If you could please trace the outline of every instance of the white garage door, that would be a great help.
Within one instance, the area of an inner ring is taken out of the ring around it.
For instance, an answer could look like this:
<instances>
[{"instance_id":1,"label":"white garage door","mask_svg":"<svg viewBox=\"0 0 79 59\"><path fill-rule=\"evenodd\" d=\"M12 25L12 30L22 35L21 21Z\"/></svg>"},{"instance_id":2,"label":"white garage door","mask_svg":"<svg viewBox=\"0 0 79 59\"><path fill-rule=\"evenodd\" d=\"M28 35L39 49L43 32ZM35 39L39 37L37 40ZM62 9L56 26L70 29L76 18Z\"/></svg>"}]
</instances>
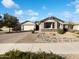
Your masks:
<instances>
[{"instance_id":1,"label":"white garage door","mask_svg":"<svg viewBox=\"0 0 79 59\"><path fill-rule=\"evenodd\" d=\"M30 30L34 30L34 26L24 26L24 30L26 31Z\"/></svg>"}]
</instances>

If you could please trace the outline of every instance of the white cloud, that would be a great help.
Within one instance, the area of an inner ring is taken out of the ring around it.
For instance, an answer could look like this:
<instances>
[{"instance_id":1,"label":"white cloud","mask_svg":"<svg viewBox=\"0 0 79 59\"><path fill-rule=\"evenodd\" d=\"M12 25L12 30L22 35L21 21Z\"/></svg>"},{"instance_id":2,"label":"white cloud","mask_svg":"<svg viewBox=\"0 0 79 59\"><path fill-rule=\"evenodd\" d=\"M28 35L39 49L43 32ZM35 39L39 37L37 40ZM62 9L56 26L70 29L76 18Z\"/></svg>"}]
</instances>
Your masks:
<instances>
[{"instance_id":1,"label":"white cloud","mask_svg":"<svg viewBox=\"0 0 79 59\"><path fill-rule=\"evenodd\" d=\"M79 0L75 0L75 3L79 3Z\"/></svg>"},{"instance_id":2,"label":"white cloud","mask_svg":"<svg viewBox=\"0 0 79 59\"><path fill-rule=\"evenodd\" d=\"M71 6L72 7L74 11L73 12L67 11L63 12L63 16L67 17L66 18L66 19L70 19L74 21L78 21L79 19L79 0L70 0L72 1L68 4L66 5L70 7Z\"/></svg>"},{"instance_id":3,"label":"white cloud","mask_svg":"<svg viewBox=\"0 0 79 59\"><path fill-rule=\"evenodd\" d=\"M4 15L0 13L0 16L3 18Z\"/></svg>"},{"instance_id":4,"label":"white cloud","mask_svg":"<svg viewBox=\"0 0 79 59\"><path fill-rule=\"evenodd\" d=\"M17 5L13 0L2 0L1 2L3 5L4 6L7 8L11 8L18 9L19 7L18 3Z\"/></svg>"},{"instance_id":5,"label":"white cloud","mask_svg":"<svg viewBox=\"0 0 79 59\"><path fill-rule=\"evenodd\" d=\"M32 17L26 20L34 21L38 20L38 17Z\"/></svg>"},{"instance_id":6,"label":"white cloud","mask_svg":"<svg viewBox=\"0 0 79 59\"><path fill-rule=\"evenodd\" d=\"M67 3L67 6L71 6L74 5L79 4L79 0L75 0L71 1L68 5Z\"/></svg>"},{"instance_id":7,"label":"white cloud","mask_svg":"<svg viewBox=\"0 0 79 59\"><path fill-rule=\"evenodd\" d=\"M23 10L15 10L15 16L17 16L18 17L23 15L24 14Z\"/></svg>"},{"instance_id":8,"label":"white cloud","mask_svg":"<svg viewBox=\"0 0 79 59\"><path fill-rule=\"evenodd\" d=\"M78 14L79 12L79 0L73 0L75 1L71 1L68 5L67 3L67 6L71 6L74 7L75 11L73 12Z\"/></svg>"},{"instance_id":9,"label":"white cloud","mask_svg":"<svg viewBox=\"0 0 79 59\"><path fill-rule=\"evenodd\" d=\"M75 13L79 13L79 5L78 3L75 7L76 10Z\"/></svg>"},{"instance_id":10,"label":"white cloud","mask_svg":"<svg viewBox=\"0 0 79 59\"><path fill-rule=\"evenodd\" d=\"M32 17L40 15L39 14L39 13L32 10L27 10L26 13L27 16L32 16Z\"/></svg>"},{"instance_id":11,"label":"white cloud","mask_svg":"<svg viewBox=\"0 0 79 59\"><path fill-rule=\"evenodd\" d=\"M72 14L68 11L66 11L62 13L63 16L67 18L73 17L72 16Z\"/></svg>"},{"instance_id":12,"label":"white cloud","mask_svg":"<svg viewBox=\"0 0 79 59\"><path fill-rule=\"evenodd\" d=\"M34 11L30 9L26 11L26 15L29 17L27 20L34 21L38 20L39 16L38 18L39 13Z\"/></svg>"},{"instance_id":13,"label":"white cloud","mask_svg":"<svg viewBox=\"0 0 79 59\"><path fill-rule=\"evenodd\" d=\"M24 20L24 19L27 20L34 21L38 20L38 16L39 14L38 13L33 11L34 10L23 11L25 10L15 10L15 16L19 18L21 18L21 20ZM23 21L21 21L21 22L22 22Z\"/></svg>"}]
</instances>

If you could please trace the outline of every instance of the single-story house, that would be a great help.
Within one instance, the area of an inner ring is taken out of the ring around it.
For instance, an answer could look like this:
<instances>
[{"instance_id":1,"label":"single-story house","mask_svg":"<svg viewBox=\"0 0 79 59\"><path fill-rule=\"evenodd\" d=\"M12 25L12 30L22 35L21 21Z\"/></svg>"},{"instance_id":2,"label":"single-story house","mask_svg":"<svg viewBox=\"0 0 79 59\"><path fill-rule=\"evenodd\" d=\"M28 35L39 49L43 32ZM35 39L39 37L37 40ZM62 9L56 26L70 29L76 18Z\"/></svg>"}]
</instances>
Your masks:
<instances>
[{"instance_id":1,"label":"single-story house","mask_svg":"<svg viewBox=\"0 0 79 59\"><path fill-rule=\"evenodd\" d=\"M26 21L22 23L21 24L21 31L27 31L34 30L35 26L35 23L34 23L30 21Z\"/></svg>"},{"instance_id":2,"label":"single-story house","mask_svg":"<svg viewBox=\"0 0 79 59\"><path fill-rule=\"evenodd\" d=\"M52 16L50 17L46 17L48 18L43 19L40 21L36 21L35 23L30 21L26 21L21 24L21 30L24 31L28 31L36 29L37 31L41 31L46 30L47 31L48 30L52 30L63 29L64 28L70 30L79 30L79 24L75 24L75 23L69 25L69 23L62 20L56 17Z\"/></svg>"},{"instance_id":3,"label":"single-story house","mask_svg":"<svg viewBox=\"0 0 79 59\"><path fill-rule=\"evenodd\" d=\"M70 22L72 23L68 22L70 23L65 23L65 28L67 28L69 30L79 30L79 23Z\"/></svg>"},{"instance_id":4,"label":"single-story house","mask_svg":"<svg viewBox=\"0 0 79 59\"><path fill-rule=\"evenodd\" d=\"M4 26L4 27L1 28L2 31L7 32L9 31L9 28Z\"/></svg>"},{"instance_id":5,"label":"single-story house","mask_svg":"<svg viewBox=\"0 0 79 59\"><path fill-rule=\"evenodd\" d=\"M12 28L9 28L5 26L4 25L1 29L0 27L1 31L7 32L11 31L12 33Z\"/></svg>"},{"instance_id":6,"label":"single-story house","mask_svg":"<svg viewBox=\"0 0 79 59\"><path fill-rule=\"evenodd\" d=\"M64 28L70 30L79 30L79 23L74 23L70 22L70 23L64 21L56 17L50 16L52 17L48 17L40 21L39 28L40 31L45 30L52 30L63 29Z\"/></svg>"},{"instance_id":7,"label":"single-story house","mask_svg":"<svg viewBox=\"0 0 79 59\"><path fill-rule=\"evenodd\" d=\"M39 30L55 30L61 28L62 29L66 26L64 24L65 22L64 21L55 17L51 16L52 17L48 17L40 21L39 28Z\"/></svg>"},{"instance_id":8,"label":"single-story house","mask_svg":"<svg viewBox=\"0 0 79 59\"><path fill-rule=\"evenodd\" d=\"M73 29L74 30L79 30L79 24L74 24Z\"/></svg>"}]
</instances>

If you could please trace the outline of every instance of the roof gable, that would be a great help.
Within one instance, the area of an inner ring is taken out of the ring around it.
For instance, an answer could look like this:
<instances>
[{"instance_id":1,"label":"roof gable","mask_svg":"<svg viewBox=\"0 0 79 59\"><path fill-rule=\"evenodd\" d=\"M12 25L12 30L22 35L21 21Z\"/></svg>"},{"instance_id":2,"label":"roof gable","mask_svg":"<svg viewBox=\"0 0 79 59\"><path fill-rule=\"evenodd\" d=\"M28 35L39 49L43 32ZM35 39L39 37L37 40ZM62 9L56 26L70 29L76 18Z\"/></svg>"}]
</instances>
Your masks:
<instances>
[{"instance_id":1,"label":"roof gable","mask_svg":"<svg viewBox=\"0 0 79 59\"><path fill-rule=\"evenodd\" d=\"M52 16L50 17L48 17L40 21L41 22L43 22L47 20L53 20L57 21L64 22L64 21L56 17Z\"/></svg>"},{"instance_id":2,"label":"roof gable","mask_svg":"<svg viewBox=\"0 0 79 59\"><path fill-rule=\"evenodd\" d=\"M29 22L34 23L30 21L25 21L20 24L23 24Z\"/></svg>"}]
</instances>

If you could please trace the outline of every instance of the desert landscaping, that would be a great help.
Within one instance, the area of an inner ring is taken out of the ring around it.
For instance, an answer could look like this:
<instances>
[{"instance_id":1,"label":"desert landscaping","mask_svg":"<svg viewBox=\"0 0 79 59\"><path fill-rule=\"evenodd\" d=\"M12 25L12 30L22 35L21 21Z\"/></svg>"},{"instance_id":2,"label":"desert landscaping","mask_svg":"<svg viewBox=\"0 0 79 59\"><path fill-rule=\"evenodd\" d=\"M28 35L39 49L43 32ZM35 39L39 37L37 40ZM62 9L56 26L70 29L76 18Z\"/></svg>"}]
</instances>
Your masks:
<instances>
[{"instance_id":1,"label":"desert landscaping","mask_svg":"<svg viewBox=\"0 0 79 59\"><path fill-rule=\"evenodd\" d=\"M60 34L56 32L34 32L36 33L28 32L21 32L17 33L0 33L0 43L59 43L72 42L79 42L79 36L78 38L79 35L74 33L68 32L67 32L64 34Z\"/></svg>"}]
</instances>

